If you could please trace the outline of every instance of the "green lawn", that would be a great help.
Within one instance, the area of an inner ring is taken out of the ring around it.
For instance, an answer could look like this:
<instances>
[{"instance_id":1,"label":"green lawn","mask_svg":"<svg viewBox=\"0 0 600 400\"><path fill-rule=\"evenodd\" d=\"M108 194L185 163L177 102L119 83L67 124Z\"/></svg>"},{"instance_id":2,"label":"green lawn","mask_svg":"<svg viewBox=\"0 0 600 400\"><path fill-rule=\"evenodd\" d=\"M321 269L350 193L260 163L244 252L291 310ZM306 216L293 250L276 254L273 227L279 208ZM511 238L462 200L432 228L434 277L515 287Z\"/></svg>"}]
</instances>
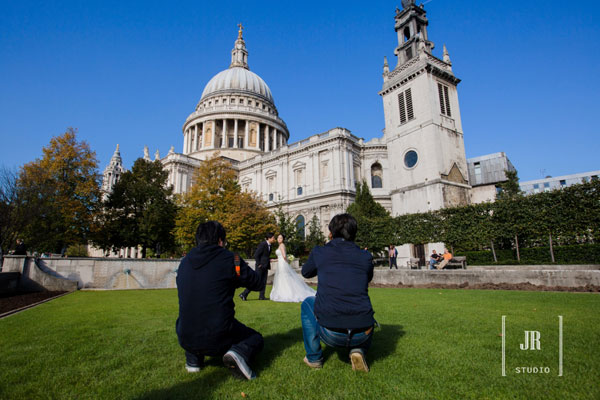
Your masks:
<instances>
[{"instance_id":1,"label":"green lawn","mask_svg":"<svg viewBox=\"0 0 600 400\"><path fill-rule=\"evenodd\" d=\"M178 345L173 326L177 315L177 295L175 290L77 292L0 320L0 399L74 398L137 399L155 398L242 399L242 391L251 399L506 399L596 399L600 398L600 298L599 294L538 292L408 289L371 289L370 293L381 328L376 331L372 348L368 355L371 372L367 374L352 371L345 352L325 349L326 362L323 370L311 370L301 362L304 354L300 321L300 305L256 300L258 294L252 293L249 301L237 303L237 319L263 333L266 348L252 365L259 377L251 382L236 381L222 366L220 359L210 359L205 369L196 375L185 372L183 352ZM526 329L541 332L541 351L519 350ZM558 377L558 315L563 315L564 376ZM502 377L502 315L506 315L506 377ZM515 367L550 367L549 374L516 374Z\"/></svg>"}]
</instances>

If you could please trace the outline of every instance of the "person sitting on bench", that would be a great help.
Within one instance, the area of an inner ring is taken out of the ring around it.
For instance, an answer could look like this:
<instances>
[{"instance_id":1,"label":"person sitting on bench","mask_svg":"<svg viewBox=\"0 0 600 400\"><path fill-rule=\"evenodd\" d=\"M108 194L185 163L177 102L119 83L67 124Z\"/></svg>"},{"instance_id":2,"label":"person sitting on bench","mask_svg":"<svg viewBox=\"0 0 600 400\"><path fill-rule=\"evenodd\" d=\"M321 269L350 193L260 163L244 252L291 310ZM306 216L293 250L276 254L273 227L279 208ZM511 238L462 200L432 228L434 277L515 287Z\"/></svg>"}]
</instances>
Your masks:
<instances>
[{"instance_id":1,"label":"person sitting on bench","mask_svg":"<svg viewBox=\"0 0 600 400\"><path fill-rule=\"evenodd\" d=\"M434 270L436 265L441 260L442 256L435 251L437 250L433 250L429 261L430 270Z\"/></svg>"},{"instance_id":2,"label":"person sitting on bench","mask_svg":"<svg viewBox=\"0 0 600 400\"><path fill-rule=\"evenodd\" d=\"M446 249L444 249L443 260L437 265L437 269L443 269L453 257L453 255Z\"/></svg>"}]
</instances>

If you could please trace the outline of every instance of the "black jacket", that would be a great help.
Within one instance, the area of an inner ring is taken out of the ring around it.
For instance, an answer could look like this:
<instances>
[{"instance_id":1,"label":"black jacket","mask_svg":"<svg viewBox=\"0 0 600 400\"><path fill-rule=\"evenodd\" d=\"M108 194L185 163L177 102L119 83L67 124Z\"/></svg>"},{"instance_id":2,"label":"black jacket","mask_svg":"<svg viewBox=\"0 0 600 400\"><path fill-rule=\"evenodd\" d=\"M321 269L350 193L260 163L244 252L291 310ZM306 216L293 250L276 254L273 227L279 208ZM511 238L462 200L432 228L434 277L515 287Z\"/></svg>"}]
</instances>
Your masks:
<instances>
[{"instance_id":1,"label":"black jacket","mask_svg":"<svg viewBox=\"0 0 600 400\"><path fill-rule=\"evenodd\" d=\"M176 281L178 290L179 304L179 317L176 324L176 330L181 346L186 349L208 349L218 347L219 339L229 331L235 315L233 297L236 288L246 287L252 290L260 290L261 282L259 277L242 258L240 262L240 276L236 277L233 253L217 245L200 245L189 252L179 265Z\"/></svg>"},{"instance_id":2,"label":"black jacket","mask_svg":"<svg viewBox=\"0 0 600 400\"><path fill-rule=\"evenodd\" d=\"M368 293L368 285L373 276L373 261L372 256L368 251L362 250L354 243L346 241L340 238L335 238L324 246L315 247L310 254L308 261L302 266L302 275L307 278L318 276L318 286L314 311L320 325L329 328L347 329L364 328L371 326L375 323L374 314Z\"/></svg>"},{"instance_id":3,"label":"black jacket","mask_svg":"<svg viewBox=\"0 0 600 400\"><path fill-rule=\"evenodd\" d=\"M271 251L268 244L265 240L259 244L255 252L254 256L256 264L256 268L266 268L268 271L270 268L270 255Z\"/></svg>"}]
</instances>

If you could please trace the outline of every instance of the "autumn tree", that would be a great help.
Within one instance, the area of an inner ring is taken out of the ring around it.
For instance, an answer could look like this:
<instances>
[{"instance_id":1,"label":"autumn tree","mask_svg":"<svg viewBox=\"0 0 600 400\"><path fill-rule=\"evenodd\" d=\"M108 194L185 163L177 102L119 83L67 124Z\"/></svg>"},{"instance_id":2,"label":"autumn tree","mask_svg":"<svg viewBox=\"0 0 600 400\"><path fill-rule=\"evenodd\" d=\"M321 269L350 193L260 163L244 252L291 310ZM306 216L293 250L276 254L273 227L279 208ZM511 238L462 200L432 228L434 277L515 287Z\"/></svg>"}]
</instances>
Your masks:
<instances>
[{"instance_id":1,"label":"autumn tree","mask_svg":"<svg viewBox=\"0 0 600 400\"><path fill-rule=\"evenodd\" d=\"M253 248L261 241L265 233L269 231L276 232L275 218L266 208L263 202L259 200L255 193L249 192L243 192L237 182L237 176L230 163L218 155L204 161L194 174L193 183L189 191L181 196L179 202L180 208L177 214L174 232L177 241L186 252L195 246L195 233L199 224L210 220L217 220L226 228L228 247L233 250L251 257Z\"/></svg>"},{"instance_id":2,"label":"autumn tree","mask_svg":"<svg viewBox=\"0 0 600 400\"><path fill-rule=\"evenodd\" d=\"M64 252L70 244L87 244L90 229L99 198L99 180L96 155L85 141L78 141L76 129L69 128L63 135L52 138L49 145L43 149L43 157L24 165L20 170L17 186L19 201L19 211L24 222L23 235L31 250L55 252Z\"/></svg>"},{"instance_id":3,"label":"autumn tree","mask_svg":"<svg viewBox=\"0 0 600 400\"><path fill-rule=\"evenodd\" d=\"M140 157L135 161L131 170L123 173L120 179L114 186L112 192L103 203L103 213L99 216L100 227L93 241L101 248L105 250L126 247L142 247L142 258L146 257L147 249L151 249L159 256L161 252L173 249L174 245L174 238L172 234L176 215L176 206L172 196L173 188L167 185L168 172L164 170L160 161L147 161Z\"/></svg>"}]
</instances>

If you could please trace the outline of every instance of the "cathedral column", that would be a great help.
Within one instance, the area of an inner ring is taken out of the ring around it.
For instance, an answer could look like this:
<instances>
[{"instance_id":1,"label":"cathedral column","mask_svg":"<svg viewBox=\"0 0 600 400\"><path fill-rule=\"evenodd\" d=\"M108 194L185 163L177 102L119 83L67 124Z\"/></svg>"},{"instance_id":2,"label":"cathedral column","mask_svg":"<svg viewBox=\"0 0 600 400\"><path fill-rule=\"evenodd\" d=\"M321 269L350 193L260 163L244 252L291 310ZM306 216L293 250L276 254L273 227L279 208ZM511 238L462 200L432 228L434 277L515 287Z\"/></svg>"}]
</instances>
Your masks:
<instances>
[{"instance_id":1,"label":"cathedral column","mask_svg":"<svg viewBox=\"0 0 600 400\"><path fill-rule=\"evenodd\" d=\"M236 148L238 148L238 119L235 119L234 122L234 143L233 147Z\"/></svg>"},{"instance_id":2,"label":"cathedral column","mask_svg":"<svg viewBox=\"0 0 600 400\"><path fill-rule=\"evenodd\" d=\"M259 150L260 150L260 147L261 135L262 137L260 127L262 125L259 123L257 123L257 132L256 149Z\"/></svg>"},{"instance_id":3,"label":"cathedral column","mask_svg":"<svg viewBox=\"0 0 600 400\"><path fill-rule=\"evenodd\" d=\"M352 189L353 187L354 177L353 179L354 168L353 161L352 148L346 149L347 153L347 171L348 181L347 185L346 185L348 189Z\"/></svg>"},{"instance_id":4,"label":"cathedral column","mask_svg":"<svg viewBox=\"0 0 600 400\"><path fill-rule=\"evenodd\" d=\"M248 148L249 138L249 120L246 120L245 123L245 127L244 144L244 148Z\"/></svg>"},{"instance_id":5,"label":"cathedral column","mask_svg":"<svg viewBox=\"0 0 600 400\"><path fill-rule=\"evenodd\" d=\"M204 141L206 137L206 121L202 123L202 136L200 145L199 149L203 149L204 145Z\"/></svg>"},{"instance_id":6,"label":"cathedral column","mask_svg":"<svg viewBox=\"0 0 600 400\"><path fill-rule=\"evenodd\" d=\"M227 120L225 119L223 119L223 123L222 136L221 148L225 148L227 144Z\"/></svg>"},{"instance_id":7,"label":"cathedral column","mask_svg":"<svg viewBox=\"0 0 600 400\"><path fill-rule=\"evenodd\" d=\"M269 152L270 150L270 130L268 125L265 125L265 152Z\"/></svg>"},{"instance_id":8,"label":"cathedral column","mask_svg":"<svg viewBox=\"0 0 600 400\"><path fill-rule=\"evenodd\" d=\"M197 151L198 149L198 139L199 141L198 132L198 125L197 122L194 126L194 151Z\"/></svg>"},{"instance_id":9,"label":"cathedral column","mask_svg":"<svg viewBox=\"0 0 600 400\"><path fill-rule=\"evenodd\" d=\"M184 135L183 152L185 154L187 154L187 140L188 142L187 134L187 130L184 131Z\"/></svg>"}]
</instances>

